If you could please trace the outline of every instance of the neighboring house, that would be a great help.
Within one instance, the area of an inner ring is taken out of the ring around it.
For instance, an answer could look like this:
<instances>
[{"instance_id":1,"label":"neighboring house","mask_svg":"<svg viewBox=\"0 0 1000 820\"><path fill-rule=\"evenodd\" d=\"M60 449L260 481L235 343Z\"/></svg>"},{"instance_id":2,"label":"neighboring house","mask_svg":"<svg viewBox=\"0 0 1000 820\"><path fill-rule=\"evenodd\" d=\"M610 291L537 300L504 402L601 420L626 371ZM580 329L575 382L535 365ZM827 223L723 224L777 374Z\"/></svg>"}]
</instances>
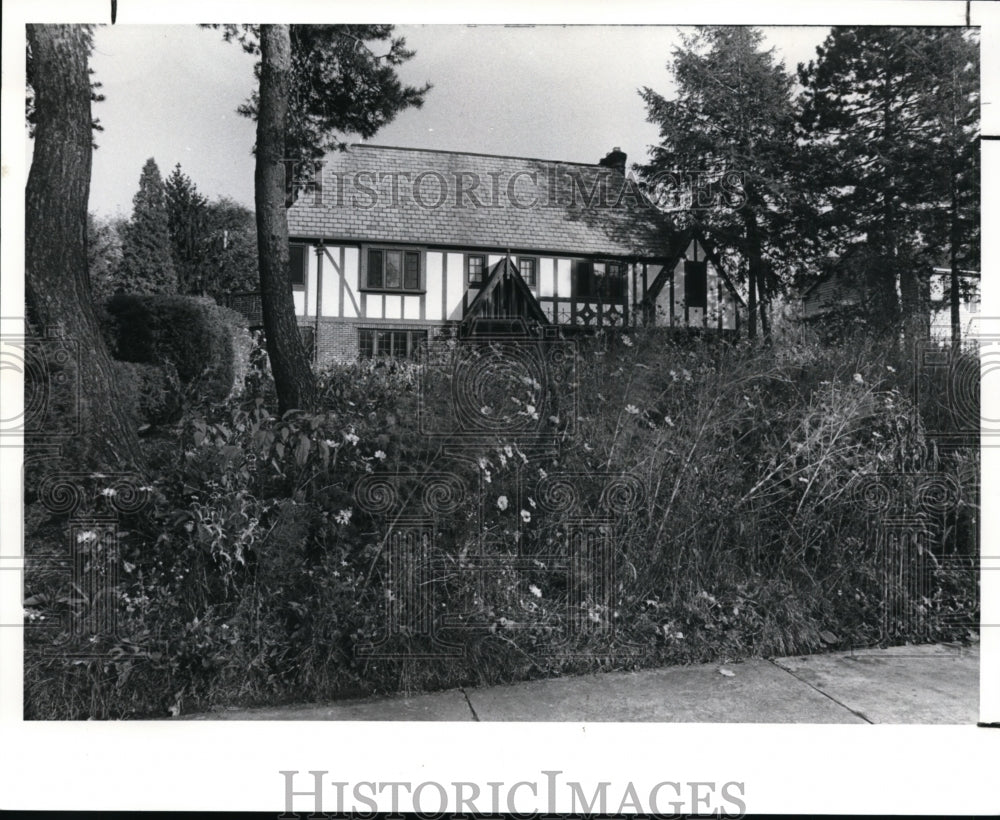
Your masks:
<instances>
[{"instance_id":1,"label":"neighboring house","mask_svg":"<svg viewBox=\"0 0 1000 820\"><path fill-rule=\"evenodd\" d=\"M803 291L801 298L803 320L814 321L859 310L864 305L863 288L855 279L843 273L834 272L822 277ZM951 274L950 269L943 267L934 267L929 270L927 291L932 335L944 339L950 338L951 330L950 302L947 297ZM980 313L980 272L964 269L959 272L961 283L961 301L959 315L964 336L967 332L974 318Z\"/></svg>"},{"instance_id":2,"label":"neighboring house","mask_svg":"<svg viewBox=\"0 0 1000 820\"><path fill-rule=\"evenodd\" d=\"M696 232L679 232L645 198L625 172L626 155L617 149L593 165L491 155L362 145L329 156L316 185L300 192L288 213L293 294L299 323L321 362L371 356L411 356L419 343L448 329L501 328L515 318L529 326L555 325L565 332L650 325L718 331L738 331L740 298L715 256ZM241 308L253 314L252 300Z\"/></svg>"}]
</instances>

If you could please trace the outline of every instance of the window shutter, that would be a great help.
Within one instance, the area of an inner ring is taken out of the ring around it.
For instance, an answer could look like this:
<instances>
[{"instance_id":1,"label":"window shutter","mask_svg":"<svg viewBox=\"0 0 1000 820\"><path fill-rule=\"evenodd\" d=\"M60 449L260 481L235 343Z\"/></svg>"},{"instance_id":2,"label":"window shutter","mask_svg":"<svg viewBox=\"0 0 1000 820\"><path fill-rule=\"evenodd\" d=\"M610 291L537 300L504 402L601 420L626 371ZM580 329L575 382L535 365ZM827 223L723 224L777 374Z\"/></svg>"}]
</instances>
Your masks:
<instances>
[{"instance_id":1,"label":"window shutter","mask_svg":"<svg viewBox=\"0 0 1000 820\"><path fill-rule=\"evenodd\" d=\"M383 285L383 251L372 249L368 253L368 266L367 277L368 287L375 288L381 288Z\"/></svg>"}]
</instances>

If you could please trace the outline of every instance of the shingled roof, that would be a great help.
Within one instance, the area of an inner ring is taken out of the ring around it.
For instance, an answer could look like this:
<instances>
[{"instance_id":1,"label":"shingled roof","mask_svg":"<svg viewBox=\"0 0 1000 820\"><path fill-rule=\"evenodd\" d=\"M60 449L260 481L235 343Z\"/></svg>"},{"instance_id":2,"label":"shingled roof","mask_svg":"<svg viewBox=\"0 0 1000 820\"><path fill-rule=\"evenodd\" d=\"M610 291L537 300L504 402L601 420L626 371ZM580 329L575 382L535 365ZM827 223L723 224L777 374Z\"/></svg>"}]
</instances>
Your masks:
<instances>
[{"instance_id":1,"label":"shingled roof","mask_svg":"<svg viewBox=\"0 0 1000 820\"><path fill-rule=\"evenodd\" d=\"M290 236L328 241L391 242L505 250L654 258L666 256L674 232L669 221L642 197L635 183L615 167L503 156L379 146L360 144L328 156L322 171L322 190L303 192L288 212Z\"/></svg>"}]
</instances>

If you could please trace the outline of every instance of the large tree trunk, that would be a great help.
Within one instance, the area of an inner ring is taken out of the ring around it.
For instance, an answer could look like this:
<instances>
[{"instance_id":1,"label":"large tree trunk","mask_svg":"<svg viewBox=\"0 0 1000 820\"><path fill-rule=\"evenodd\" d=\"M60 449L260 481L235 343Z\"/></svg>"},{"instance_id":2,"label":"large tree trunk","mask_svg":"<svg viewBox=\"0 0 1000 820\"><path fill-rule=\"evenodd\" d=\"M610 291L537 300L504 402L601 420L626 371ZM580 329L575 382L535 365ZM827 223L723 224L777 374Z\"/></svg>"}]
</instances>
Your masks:
<instances>
[{"instance_id":1,"label":"large tree trunk","mask_svg":"<svg viewBox=\"0 0 1000 820\"><path fill-rule=\"evenodd\" d=\"M62 453L78 468L142 469L143 460L135 429L123 412L113 364L100 330L92 300L87 261L87 215L92 155L91 90L88 63L91 42L89 29L79 25L29 25L26 30L32 58L31 80L35 96L36 126L33 155L26 188L26 232L25 243L26 289L29 317L43 335L63 337L78 350L65 365L74 371L70 377L78 388L79 405L76 409L80 433L63 446Z\"/></svg>"},{"instance_id":2,"label":"large tree trunk","mask_svg":"<svg viewBox=\"0 0 1000 820\"><path fill-rule=\"evenodd\" d=\"M260 41L262 58L257 129L255 180L255 196L262 312L268 352L281 413L291 409L314 409L317 401L315 381L297 324L288 270L289 258L284 155L286 122L291 64L291 49L288 25L261 25Z\"/></svg>"}]
</instances>

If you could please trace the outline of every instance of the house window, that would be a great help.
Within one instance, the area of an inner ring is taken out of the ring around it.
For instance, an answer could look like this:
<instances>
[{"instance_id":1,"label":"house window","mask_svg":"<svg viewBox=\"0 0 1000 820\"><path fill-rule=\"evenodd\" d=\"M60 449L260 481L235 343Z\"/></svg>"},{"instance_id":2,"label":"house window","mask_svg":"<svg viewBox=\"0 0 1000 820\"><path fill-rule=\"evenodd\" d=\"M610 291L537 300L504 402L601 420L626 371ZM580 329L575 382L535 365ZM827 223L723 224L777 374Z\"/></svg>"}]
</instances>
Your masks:
<instances>
[{"instance_id":1,"label":"house window","mask_svg":"<svg viewBox=\"0 0 1000 820\"><path fill-rule=\"evenodd\" d=\"M427 330L379 328L363 328L359 331L359 353L361 358L414 358L419 344L427 340Z\"/></svg>"},{"instance_id":2,"label":"house window","mask_svg":"<svg viewBox=\"0 0 1000 820\"><path fill-rule=\"evenodd\" d=\"M533 258L519 257L518 262L519 273L526 284L532 287L536 286L537 259Z\"/></svg>"},{"instance_id":3,"label":"house window","mask_svg":"<svg viewBox=\"0 0 1000 820\"><path fill-rule=\"evenodd\" d=\"M486 257L483 255L466 255L466 264L467 280L469 284L483 283L486 266Z\"/></svg>"},{"instance_id":4,"label":"house window","mask_svg":"<svg viewBox=\"0 0 1000 820\"><path fill-rule=\"evenodd\" d=\"M578 299L600 301L606 303L624 303L626 290L625 283L625 264L617 262L574 260L573 265L574 296Z\"/></svg>"},{"instance_id":5,"label":"house window","mask_svg":"<svg viewBox=\"0 0 1000 820\"><path fill-rule=\"evenodd\" d=\"M707 264L704 260L700 261L685 260L684 269L684 279L685 301L688 307L697 308L707 308Z\"/></svg>"},{"instance_id":6,"label":"house window","mask_svg":"<svg viewBox=\"0 0 1000 820\"><path fill-rule=\"evenodd\" d=\"M308 246L301 244L289 244L289 266L288 273L293 289L304 289L307 263L308 259Z\"/></svg>"},{"instance_id":7,"label":"house window","mask_svg":"<svg viewBox=\"0 0 1000 820\"><path fill-rule=\"evenodd\" d=\"M376 290L421 291L420 251L370 248L367 254L366 288Z\"/></svg>"}]
</instances>

